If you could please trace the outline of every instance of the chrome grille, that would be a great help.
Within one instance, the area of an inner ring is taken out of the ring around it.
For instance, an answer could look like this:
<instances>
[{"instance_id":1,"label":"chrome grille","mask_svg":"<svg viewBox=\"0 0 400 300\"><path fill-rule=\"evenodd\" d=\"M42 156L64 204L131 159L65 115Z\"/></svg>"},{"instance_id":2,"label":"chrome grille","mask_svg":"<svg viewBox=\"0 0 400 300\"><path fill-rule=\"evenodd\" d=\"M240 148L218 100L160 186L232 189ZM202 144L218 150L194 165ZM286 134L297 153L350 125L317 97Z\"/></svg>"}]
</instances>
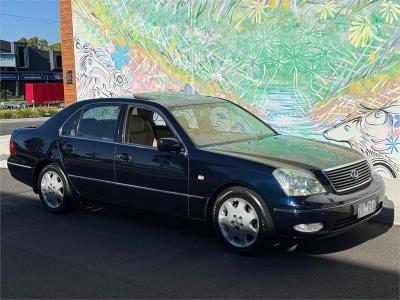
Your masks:
<instances>
[{"instance_id":1,"label":"chrome grille","mask_svg":"<svg viewBox=\"0 0 400 300\"><path fill-rule=\"evenodd\" d=\"M334 168L323 170L324 173L329 180L336 192L341 193L348 192L364 186L368 184L371 180L371 172L369 164L366 160L361 160L363 161L359 161Z\"/></svg>"}]
</instances>

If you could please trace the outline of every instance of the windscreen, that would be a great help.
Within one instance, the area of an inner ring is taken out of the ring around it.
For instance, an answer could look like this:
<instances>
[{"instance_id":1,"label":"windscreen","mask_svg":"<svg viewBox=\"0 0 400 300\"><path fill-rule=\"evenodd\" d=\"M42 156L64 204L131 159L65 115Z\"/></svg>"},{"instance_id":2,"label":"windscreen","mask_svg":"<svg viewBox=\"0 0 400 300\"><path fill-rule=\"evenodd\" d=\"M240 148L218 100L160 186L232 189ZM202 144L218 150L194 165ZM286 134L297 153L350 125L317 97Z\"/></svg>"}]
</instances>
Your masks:
<instances>
[{"instance_id":1,"label":"windscreen","mask_svg":"<svg viewBox=\"0 0 400 300\"><path fill-rule=\"evenodd\" d=\"M259 119L240 107L231 102L220 102L199 104L174 107L171 111L175 118L191 139L197 146L206 146L230 143L249 140L258 139L275 135L276 133L273 129Z\"/></svg>"}]
</instances>

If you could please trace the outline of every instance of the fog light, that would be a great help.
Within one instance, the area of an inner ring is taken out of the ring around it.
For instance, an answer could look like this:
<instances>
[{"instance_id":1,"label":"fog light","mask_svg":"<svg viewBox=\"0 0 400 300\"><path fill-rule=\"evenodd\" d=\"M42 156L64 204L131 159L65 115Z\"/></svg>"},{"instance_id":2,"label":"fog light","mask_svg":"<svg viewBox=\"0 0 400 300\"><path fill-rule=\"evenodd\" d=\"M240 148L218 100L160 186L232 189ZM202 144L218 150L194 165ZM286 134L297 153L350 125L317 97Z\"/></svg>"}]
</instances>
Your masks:
<instances>
[{"instance_id":1,"label":"fog light","mask_svg":"<svg viewBox=\"0 0 400 300\"><path fill-rule=\"evenodd\" d=\"M319 231L323 228L323 223L319 222L315 223L305 224L298 224L294 226L294 229L297 231L302 232L311 233Z\"/></svg>"}]
</instances>

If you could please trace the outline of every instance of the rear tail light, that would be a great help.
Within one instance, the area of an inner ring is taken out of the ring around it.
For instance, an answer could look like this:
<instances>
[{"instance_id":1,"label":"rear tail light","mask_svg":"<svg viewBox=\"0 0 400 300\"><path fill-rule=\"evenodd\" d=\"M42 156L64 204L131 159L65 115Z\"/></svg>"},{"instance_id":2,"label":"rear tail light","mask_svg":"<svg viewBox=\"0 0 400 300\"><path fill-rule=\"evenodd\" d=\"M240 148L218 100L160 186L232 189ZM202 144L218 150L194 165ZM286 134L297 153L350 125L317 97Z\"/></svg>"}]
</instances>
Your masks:
<instances>
[{"instance_id":1,"label":"rear tail light","mask_svg":"<svg viewBox=\"0 0 400 300\"><path fill-rule=\"evenodd\" d=\"M11 137L9 143L9 147L10 155L12 156L16 156L16 152L12 138Z\"/></svg>"}]
</instances>

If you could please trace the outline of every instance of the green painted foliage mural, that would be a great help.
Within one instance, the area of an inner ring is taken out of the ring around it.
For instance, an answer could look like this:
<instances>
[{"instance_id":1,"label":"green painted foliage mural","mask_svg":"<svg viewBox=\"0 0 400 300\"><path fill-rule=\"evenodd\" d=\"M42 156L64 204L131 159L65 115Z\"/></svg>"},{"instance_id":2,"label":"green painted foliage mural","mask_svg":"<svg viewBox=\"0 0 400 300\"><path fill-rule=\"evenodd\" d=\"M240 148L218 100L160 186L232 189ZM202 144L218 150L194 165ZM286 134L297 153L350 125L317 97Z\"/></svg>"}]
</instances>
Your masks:
<instances>
[{"instance_id":1,"label":"green painted foliage mural","mask_svg":"<svg viewBox=\"0 0 400 300\"><path fill-rule=\"evenodd\" d=\"M78 92L79 99L132 94L145 91L173 90L219 96L236 101L266 120L279 131L348 145L366 154L373 162L377 171L386 176L400 177L400 1L352 0L321 1L317 0L174 0L104 0L100 1L72 0Z\"/></svg>"}]
</instances>

